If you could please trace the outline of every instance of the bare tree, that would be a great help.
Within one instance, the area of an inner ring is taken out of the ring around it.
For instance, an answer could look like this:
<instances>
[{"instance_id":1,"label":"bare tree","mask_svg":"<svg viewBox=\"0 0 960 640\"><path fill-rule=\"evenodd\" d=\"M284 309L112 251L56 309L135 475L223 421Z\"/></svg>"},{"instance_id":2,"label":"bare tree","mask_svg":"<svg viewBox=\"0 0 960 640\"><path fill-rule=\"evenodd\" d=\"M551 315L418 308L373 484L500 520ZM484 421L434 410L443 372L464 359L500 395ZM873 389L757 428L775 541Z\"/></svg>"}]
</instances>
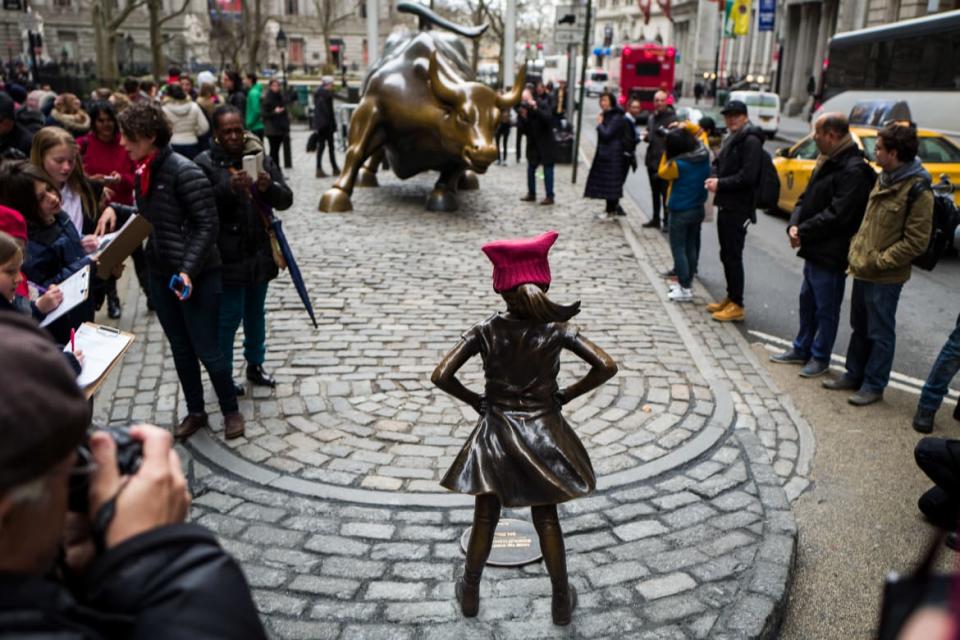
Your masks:
<instances>
[{"instance_id":1,"label":"bare tree","mask_svg":"<svg viewBox=\"0 0 960 640\"><path fill-rule=\"evenodd\" d=\"M358 0L354 2L347 2L347 6L343 6L341 0L314 0L322 35L325 54L325 65L332 65L330 50L330 38L333 31L338 25L355 15L359 9L360 3L364 0Z\"/></svg>"},{"instance_id":2,"label":"bare tree","mask_svg":"<svg viewBox=\"0 0 960 640\"><path fill-rule=\"evenodd\" d=\"M259 56L267 21L269 17L263 12L263 0L241 0L241 4L243 16L244 42L247 53L247 70L256 72L260 64Z\"/></svg>"},{"instance_id":3,"label":"bare tree","mask_svg":"<svg viewBox=\"0 0 960 640\"><path fill-rule=\"evenodd\" d=\"M163 25L185 13L189 5L190 0L184 0L181 6L176 10L166 15L161 15L163 11L163 0L146 0L146 5L148 10L152 73L155 79L159 84L164 76L165 58L163 47L162 29ZM108 3L112 0L104 0Z\"/></svg>"},{"instance_id":4,"label":"bare tree","mask_svg":"<svg viewBox=\"0 0 960 640\"><path fill-rule=\"evenodd\" d=\"M126 19L138 8L145 5L148 0L124 0L122 7L113 0L96 0L91 4L94 26L96 61L96 72L98 80L103 86L114 87L119 79L116 45L118 38L118 31Z\"/></svg>"}]
</instances>

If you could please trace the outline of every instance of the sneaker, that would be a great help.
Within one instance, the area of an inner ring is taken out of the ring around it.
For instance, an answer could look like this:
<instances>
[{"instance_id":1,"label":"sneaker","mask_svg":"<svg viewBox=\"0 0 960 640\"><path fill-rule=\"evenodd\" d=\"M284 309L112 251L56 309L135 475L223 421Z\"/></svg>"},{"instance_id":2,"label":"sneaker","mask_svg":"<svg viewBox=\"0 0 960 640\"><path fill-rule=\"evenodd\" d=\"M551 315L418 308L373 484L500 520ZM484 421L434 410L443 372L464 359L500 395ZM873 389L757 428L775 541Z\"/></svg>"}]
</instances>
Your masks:
<instances>
[{"instance_id":1,"label":"sneaker","mask_svg":"<svg viewBox=\"0 0 960 640\"><path fill-rule=\"evenodd\" d=\"M848 403L852 405L860 407L872 404L881 400L883 396L882 392L875 392L861 389L848 398Z\"/></svg>"},{"instance_id":2,"label":"sneaker","mask_svg":"<svg viewBox=\"0 0 960 640\"><path fill-rule=\"evenodd\" d=\"M829 369L829 363L821 360L811 359L800 371L798 375L805 378L813 378L818 377L826 373Z\"/></svg>"},{"instance_id":3,"label":"sneaker","mask_svg":"<svg viewBox=\"0 0 960 640\"><path fill-rule=\"evenodd\" d=\"M795 349L791 348L781 353L769 356L769 361L781 364L805 364L808 362L809 358Z\"/></svg>"},{"instance_id":4,"label":"sneaker","mask_svg":"<svg viewBox=\"0 0 960 640\"><path fill-rule=\"evenodd\" d=\"M668 298L676 302L689 302L693 300L693 294L691 289L679 286L676 288L672 289L668 295Z\"/></svg>"},{"instance_id":5,"label":"sneaker","mask_svg":"<svg viewBox=\"0 0 960 640\"><path fill-rule=\"evenodd\" d=\"M834 380L827 380L822 383L823 388L834 390L858 390L862 386L860 382L854 380L845 374Z\"/></svg>"},{"instance_id":6,"label":"sneaker","mask_svg":"<svg viewBox=\"0 0 960 640\"><path fill-rule=\"evenodd\" d=\"M709 313L715 313L724 309L733 302L728 298L724 298L722 301L713 303L706 305L706 311Z\"/></svg>"},{"instance_id":7,"label":"sneaker","mask_svg":"<svg viewBox=\"0 0 960 640\"><path fill-rule=\"evenodd\" d=\"M732 302L729 303L725 308L712 314L713 319L720 322L740 322L745 320L745 311L743 307Z\"/></svg>"},{"instance_id":8,"label":"sneaker","mask_svg":"<svg viewBox=\"0 0 960 640\"><path fill-rule=\"evenodd\" d=\"M936 412L924 409L918 407L912 422L913 429L917 432L927 434L932 433L934 425L934 419Z\"/></svg>"},{"instance_id":9,"label":"sneaker","mask_svg":"<svg viewBox=\"0 0 960 640\"><path fill-rule=\"evenodd\" d=\"M602 212L598 214L594 217L598 220L607 220L609 216L606 212Z\"/></svg>"},{"instance_id":10,"label":"sneaker","mask_svg":"<svg viewBox=\"0 0 960 640\"><path fill-rule=\"evenodd\" d=\"M533 194L527 194L527 195L519 199L522 201L525 202L535 202L537 197Z\"/></svg>"}]
</instances>

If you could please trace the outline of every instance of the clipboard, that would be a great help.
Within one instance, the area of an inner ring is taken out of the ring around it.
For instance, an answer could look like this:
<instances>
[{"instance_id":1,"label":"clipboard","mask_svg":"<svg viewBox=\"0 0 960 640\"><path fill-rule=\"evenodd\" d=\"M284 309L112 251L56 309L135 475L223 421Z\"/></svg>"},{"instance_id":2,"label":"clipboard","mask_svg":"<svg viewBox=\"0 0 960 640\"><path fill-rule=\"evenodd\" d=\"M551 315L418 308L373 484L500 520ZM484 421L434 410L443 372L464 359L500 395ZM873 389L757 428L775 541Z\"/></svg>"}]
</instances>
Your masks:
<instances>
[{"instance_id":1,"label":"clipboard","mask_svg":"<svg viewBox=\"0 0 960 640\"><path fill-rule=\"evenodd\" d=\"M90 288L91 267L88 265L57 285L63 294L63 299L60 305L48 313L39 326L45 328L88 299Z\"/></svg>"},{"instance_id":2,"label":"clipboard","mask_svg":"<svg viewBox=\"0 0 960 640\"><path fill-rule=\"evenodd\" d=\"M82 387L85 397L90 400L99 390L109 375L121 360L135 339L135 335L107 326L85 321L76 331L75 340L78 350L82 351L84 356L83 368L77 379L78 384ZM64 347L64 351L70 352L69 344Z\"/></svg>"},{"instance_id":3,"label":"clipboard","mask_svg":"<svg viewBox=\"0 0 960 640\"><path fill-rule=\"evenodd\" d=\"M153 230L153 226L143 215L133 214L119 230L110 236L105 236L101 241L101 247L97 256L99 263L96 274L102 279L109 278L113 269L131 255L135 249L142 245L143 240L147 238Z\"/></svg>"}]
</instances>

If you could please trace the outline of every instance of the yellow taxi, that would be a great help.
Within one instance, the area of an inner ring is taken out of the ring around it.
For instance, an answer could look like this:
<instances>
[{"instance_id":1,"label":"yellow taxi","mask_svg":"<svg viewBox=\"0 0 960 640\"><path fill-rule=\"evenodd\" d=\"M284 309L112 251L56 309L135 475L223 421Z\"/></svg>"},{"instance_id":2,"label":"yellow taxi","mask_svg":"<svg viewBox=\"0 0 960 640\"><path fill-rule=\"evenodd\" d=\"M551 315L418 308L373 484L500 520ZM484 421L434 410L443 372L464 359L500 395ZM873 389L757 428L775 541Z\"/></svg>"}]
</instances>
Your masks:
<instances>
[{"instance_id":1,"label":"yellow taxi","mask_svg":"<svg viewBox=\"0 0 960 640\"><path fill-rule=\"evenodd\" d=\"M799 198L806 188L813 171L818 153L815 143L811 134L790 147L778 149L772 161L780 177L780 190L778 209L788 214L792 212ZM939 181L942 174L946 174L951 183L955 185L960 184L960 148L941 134L928 130L918 129L919 145L918 154L924 167L931 175L935 184ZM875 147L877 139L877 128L851 126L850 131L857 145L863 150L866 157L877 172L881 171L875 162ZM960 207L960 188L954 192L955 201Z\"/></svg>"}]
</instances>

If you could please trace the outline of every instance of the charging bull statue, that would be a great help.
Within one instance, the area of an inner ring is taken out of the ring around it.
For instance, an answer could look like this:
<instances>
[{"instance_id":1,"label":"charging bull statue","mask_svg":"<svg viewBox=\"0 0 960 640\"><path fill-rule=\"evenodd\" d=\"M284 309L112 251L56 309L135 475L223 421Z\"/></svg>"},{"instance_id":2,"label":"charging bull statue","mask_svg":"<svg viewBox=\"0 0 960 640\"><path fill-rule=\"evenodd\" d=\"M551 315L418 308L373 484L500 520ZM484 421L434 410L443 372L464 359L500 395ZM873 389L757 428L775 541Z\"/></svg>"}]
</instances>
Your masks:
<instances>
[{"instance_id":1,"label":"charging bull statue","mask_svg":"<svg viewBox=\"0 0 960 640\"><path fill-rule=\"evenodd\" d=\"M520 99L524 81L524 67L520 70L510 94L498 94L489 87L474 81L463 43L453 34L425 30L431 23L470 38L480 37L488 25L469 28L450 23L421 5L402 2L397 5L397 11L416 14L420 19L420 32L393 35L386 42L382 56L370 69L364 81L363 96L351 119L348 148L340 177L321 199L318 210L326 212L351 211L350 199L354 186L377 186L375 173L385 157L395 174L402 180L429 170L439 171L440 175L425 207L432 211L453 211L457 210L456 189L478 188L475 173L482 174L498 157L494 136L501 110L512 108Z\"/></svg>"}]
</instances>

